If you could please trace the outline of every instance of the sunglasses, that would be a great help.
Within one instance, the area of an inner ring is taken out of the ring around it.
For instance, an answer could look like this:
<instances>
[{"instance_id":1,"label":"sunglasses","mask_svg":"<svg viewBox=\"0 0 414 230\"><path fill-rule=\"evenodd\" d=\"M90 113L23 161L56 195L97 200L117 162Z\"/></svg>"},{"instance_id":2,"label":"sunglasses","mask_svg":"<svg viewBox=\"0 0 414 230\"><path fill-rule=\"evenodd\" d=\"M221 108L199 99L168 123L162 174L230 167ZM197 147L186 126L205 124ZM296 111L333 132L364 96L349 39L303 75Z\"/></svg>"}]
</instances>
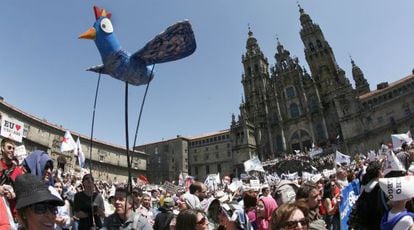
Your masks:
<instances>
[{"instance_id":1,"label":"sunglasses","mask_svg":"<svg viewBox=\"0 0 414 230\"><path fill-rule=\"evenodd\" d=\"M298 222L299 224L300 222L301 226L307 226L309 222L306 218L303 218L303 219L292 221L287 221L285 224L285 228L286 226L289 230L290 229L294 228L298 226Z\"/></svg>"},{"instance_id":2,"label":"sunglasses","mask_svg":"<svg viewBox=\"0 0 414 230\"><path fill-rule=\"evenodd\" d=\"M203 218L195 224L199 225L203 225L206 224L207 220L206 217L203 217Z\"/></svg>"},{"instance_id":3,"label":"sunglasses","mask_svg":"<svg viewBox=\"0 0 414 230\"><path fill-rule=\"evenodd\" d=\"M7 150L10 150L8 151L13 150L15 149L15 147L11 145L6 145L8 146L5 146Z\"/></svg>"},{"instance_id":4,"label":"sunglasses","mask_svg":"<svg viewBox=\"0 0 414 230\"><path fill-rule=\"evenodd\" d=\"M57 214L58 210L57 211L57 206L53 205L49 203L37 203L30 206L30 207L36 214L40 215L45 214L49 209L49 212L55 215Z\"/></svg>"}]
</instances>

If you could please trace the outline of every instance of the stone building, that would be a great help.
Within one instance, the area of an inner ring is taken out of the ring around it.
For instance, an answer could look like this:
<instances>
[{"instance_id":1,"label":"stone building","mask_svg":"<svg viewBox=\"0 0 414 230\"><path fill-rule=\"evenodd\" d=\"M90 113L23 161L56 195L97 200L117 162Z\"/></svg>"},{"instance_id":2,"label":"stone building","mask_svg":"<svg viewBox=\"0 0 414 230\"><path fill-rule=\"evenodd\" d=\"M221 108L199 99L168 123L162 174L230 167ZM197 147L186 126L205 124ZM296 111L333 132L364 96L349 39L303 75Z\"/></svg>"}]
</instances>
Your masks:
<instances>
[{"instance_id":1,"label":"stone building","mask_svg":"<svg viewBox=\"0 0 414 230\"><path fill-rule=\"evenodd\" d=\"M18 109L7 103L0 97L0 120L4 116L20 121L24 124L23 131L23 139L21 144L25 146L27 153L37 150L42 150L48 153L54 161L54 167L60 166L64 165L64 171L80 172L80 169L77 158L70 152L61 152L60 147L66 130L60 126L52 124L44 120L37 118ZM97 180L114 181L122 182L127 180L128 175L126 151L124 147L118 146L94 139L92 147L92 174ZM142 152L136 151L130 154L133 156L131 173L135 179L138 175L147 175L147 161L148 155ZM81 147L85 155L86 160L85 164L89 167L90 159L90 137L70 131L74 139L80 138Z\"/></svg>"},{"instance_id":2,"label":"stone building","mask_svg":"<svg viewBox=\"0 0 414 230\"><path fill-rule=\"evenodd\" d=\"M379 84L376 90L371 91L363 72L351 58L352 76L355 83L355 89L351 84L344 72L336 62L334 52L326 39L319 25L315 24L307 13L299 6L301 28L300 36L304 46L305 57L309 68L309 72L299 64L298 58L292 57L289 51L277 40L274 65L270 66L250 28L246 45L246 53L241 57L244 70L242 78L245 99L241 102L239 120L232 123L240 123L240 119L247 120L245 129L249 131L248 139L253 136L256 152L262 160L270 159L297 150L307 151L314 143L328 150L339 149L350 154L360 152L365 153L371 149L378 149L381 142L388 142L392 133L404 133L414 128L414 117L411 111L414 103L413 83L414 79L413 74L391 84L385 83Z\"/></svg>"}]
</instances>

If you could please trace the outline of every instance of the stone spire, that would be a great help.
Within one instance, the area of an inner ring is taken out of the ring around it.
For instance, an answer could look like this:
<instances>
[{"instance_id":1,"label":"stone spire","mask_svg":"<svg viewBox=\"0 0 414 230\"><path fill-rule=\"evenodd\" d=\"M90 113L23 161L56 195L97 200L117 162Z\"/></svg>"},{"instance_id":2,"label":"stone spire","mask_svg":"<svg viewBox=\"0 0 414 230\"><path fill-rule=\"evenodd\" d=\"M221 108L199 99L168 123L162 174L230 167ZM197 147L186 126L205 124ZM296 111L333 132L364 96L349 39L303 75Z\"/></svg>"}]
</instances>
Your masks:
<instances>
[{"instance_id":1,"label":"stone spire","mask_svg":"<svg viewBox=\"0 0 414 230\"><path fill-rule=\"evenodd\" d=\"M352 72L353 78L355 82L355 86L357 95L359 96L364 94L370 92L370 89L369 84L364 76L364 75L361 69L357 66L352 58L353 57L350 57L352 66Z\"/></svg>"}]
</instances>

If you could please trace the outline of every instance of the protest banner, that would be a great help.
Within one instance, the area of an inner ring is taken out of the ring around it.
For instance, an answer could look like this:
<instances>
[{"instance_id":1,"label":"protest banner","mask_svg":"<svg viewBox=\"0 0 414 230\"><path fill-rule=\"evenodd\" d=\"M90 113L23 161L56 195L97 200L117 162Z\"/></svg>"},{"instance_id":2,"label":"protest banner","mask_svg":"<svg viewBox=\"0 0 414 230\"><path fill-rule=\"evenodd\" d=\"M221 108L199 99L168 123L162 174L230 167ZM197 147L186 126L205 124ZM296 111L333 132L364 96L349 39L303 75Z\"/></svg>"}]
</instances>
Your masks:
<instances>
[{"instance_id":1,"label":"protest banner","mask_svg":"<svg viewBox=\"0 0 414 230\"><path fill-rule=\"evenodd\" d=\"M1 120L1 124L0 135L20 143L22 142L23 132L24 128L24 124L18 120L13 118L11 118L3 114Z\"/></svg>"},{"instance_id":2,"label":"protest banner","mask_svg":"<svg viewBox=\"0 0 414 230\"><path fill-rule=\"evenodd\" d=\"M347 223L353 206L357 200L360 193L360 184L358 178L350 183L341 191L342 194L340 204L340 213L341 229L348 229L348 225Z\"/></svg>"}]
</instances>

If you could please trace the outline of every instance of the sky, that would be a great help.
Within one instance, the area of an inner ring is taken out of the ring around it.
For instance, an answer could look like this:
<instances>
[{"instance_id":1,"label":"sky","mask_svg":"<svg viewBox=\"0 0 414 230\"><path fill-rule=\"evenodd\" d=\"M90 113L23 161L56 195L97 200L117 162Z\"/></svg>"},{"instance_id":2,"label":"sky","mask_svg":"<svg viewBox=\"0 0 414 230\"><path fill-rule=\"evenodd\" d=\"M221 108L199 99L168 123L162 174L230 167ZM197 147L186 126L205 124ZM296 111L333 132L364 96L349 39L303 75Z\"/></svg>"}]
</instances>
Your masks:
<instances>
[{"instance_id":1,"label":"sky","mask_svg":"<svg viewBox=\"0 0 414 230\"><path fill-rule=\"evenodd\" d=\"M192 136L229 129L232 114L238 115L243 93L241 78L243 68L240 57L245 53L249 25L270 65L274 65L277 38L292 55L298 57L300 64L309 69L304 56L304 47L299 35L300 25L297 2L292 0L213 0L205 1L183 0L163 1L159 0L89 1L0 1L0 10L0 94L6 102L23 111L74 132L89 136L91 128L93 105L98 75L84 69L101 63L99 52L91 40L78 39L79 35L94 24L93 4L112 12L112 23L116 34L123 48L131 53L137 51L156 35L175 22L188 19L192 24L198 46L194 54L184 59L155 66L155 77L150 85L141 120L137 144L149 143L173 138L177 135ZM301 0L300 5L321 28L335 55L337 62L352 82L350 56L363 71L373 91L379 82L392 82L409 75L414 67L413 57L414 45L413 15L414 1L356 0L339 1L335 0L319 0L307 1ZM101 81L97 103L94 132L94 137L102 141L125 146L124 94L125 83L103 74ZM145 90L144 86L129 86L129 118L130 146L133 141L140 106Z\"/></svg>"}]
</instances>

